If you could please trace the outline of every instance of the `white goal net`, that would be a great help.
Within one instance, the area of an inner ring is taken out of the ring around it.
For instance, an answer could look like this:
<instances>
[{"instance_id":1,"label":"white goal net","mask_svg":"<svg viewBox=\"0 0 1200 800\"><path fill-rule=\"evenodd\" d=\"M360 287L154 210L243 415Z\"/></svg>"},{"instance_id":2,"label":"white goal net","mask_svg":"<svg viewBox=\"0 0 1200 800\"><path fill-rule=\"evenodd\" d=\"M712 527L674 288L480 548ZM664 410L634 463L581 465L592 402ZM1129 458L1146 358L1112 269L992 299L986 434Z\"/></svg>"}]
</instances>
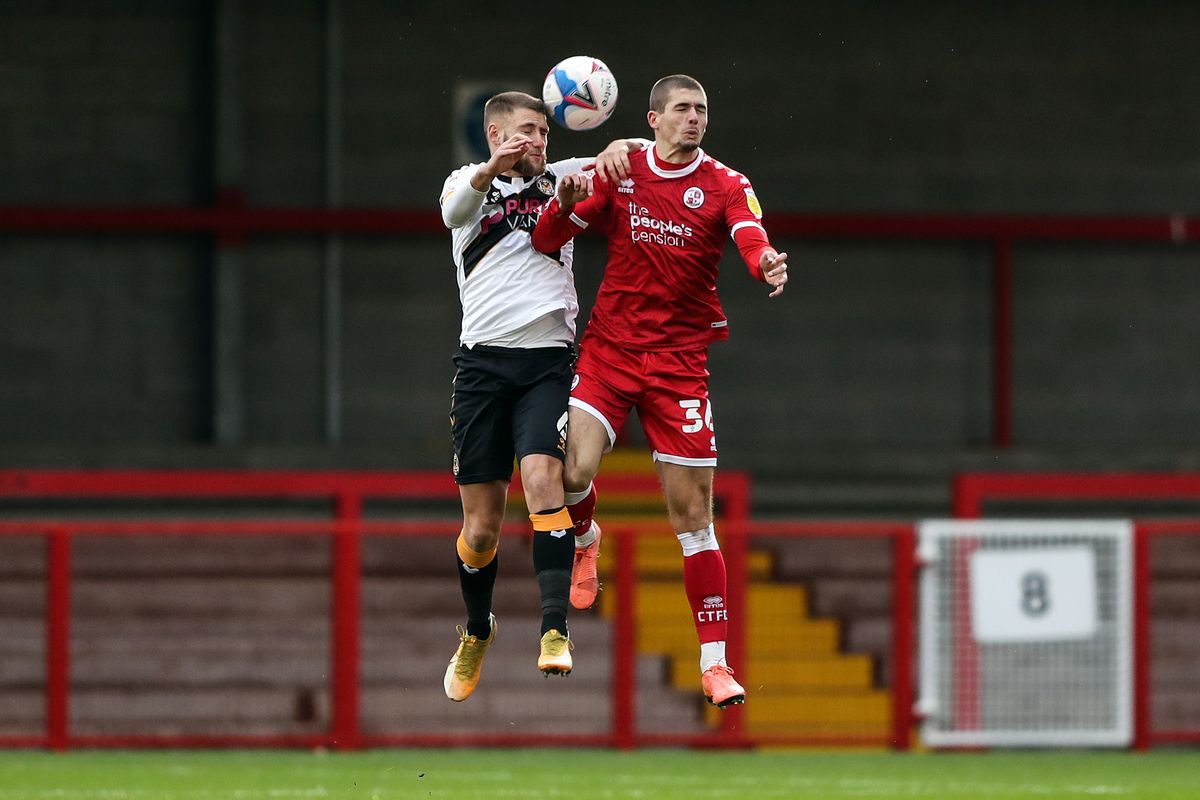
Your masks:
<instances>
[{"instance_id":1,"label":"white goal net","mask_svg":"<svg viewBox=\"0 0 1200 800\"><path fill-rule=\"evenodd\" d=\"M920 690L917 711L923 718L923 739L929 746L1126 746L1132 737L1132 524L1126 521L942 520L924 522L919 526L920 598Z\"/></svg>"}]
</instances>

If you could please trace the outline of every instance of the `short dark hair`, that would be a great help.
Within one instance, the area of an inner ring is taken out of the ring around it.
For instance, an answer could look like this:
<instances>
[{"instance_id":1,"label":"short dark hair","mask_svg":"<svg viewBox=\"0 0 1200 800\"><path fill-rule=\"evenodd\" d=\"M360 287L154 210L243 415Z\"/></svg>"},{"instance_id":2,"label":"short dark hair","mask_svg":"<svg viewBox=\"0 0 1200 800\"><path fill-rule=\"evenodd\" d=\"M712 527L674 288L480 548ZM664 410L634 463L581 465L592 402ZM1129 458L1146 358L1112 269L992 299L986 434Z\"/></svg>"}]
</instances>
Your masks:
<instances>
[{"instance_id":1,"label":"short dark hair","mask_svg":"<svg viewBox=\"0 0 1200 800\"><path fill-rule=\"evenodd\" d=\"M514 91L497 94L488 100L484 108L484 122L485 126L498 117L506 116L518 109L527 109L548 117L547 109L543 101L523 92Z\"/></svg>"},{"instance_id":2,"label":"short dark hair","mask_svg":"<svg viewBox=\"0 0 1200 800\"><path fill-rule=\"evenodd\" d=\"M706 94L702 85L696 79L684 74L676 74L661 78L654 85L650 94L650 109L659 113L664 112L668 95L675 89L695 90Z\"/></svg>"}]
</instances>

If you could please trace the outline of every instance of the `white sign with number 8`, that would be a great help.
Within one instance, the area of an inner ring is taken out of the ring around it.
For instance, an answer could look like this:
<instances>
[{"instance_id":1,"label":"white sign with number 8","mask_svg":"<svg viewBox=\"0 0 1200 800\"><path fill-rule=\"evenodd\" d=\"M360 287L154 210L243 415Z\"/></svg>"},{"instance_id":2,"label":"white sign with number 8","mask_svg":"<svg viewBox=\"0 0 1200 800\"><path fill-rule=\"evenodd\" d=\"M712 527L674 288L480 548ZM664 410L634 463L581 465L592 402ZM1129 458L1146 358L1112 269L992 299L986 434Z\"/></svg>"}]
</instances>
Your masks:
<instances>
[{"instance_id":1,"label":"white sign with number 8","mask_svg":"<svg viewBox=\"0 0 1200 800\"><path fill-rule=\"evenodd\" d=\"M984 643L1030 641L1056 641L1090 639L1096 634L1097 624L1095 553L1089 546L996 551L980 550L972 554L970 565L972 631L977 642Z\"/></svg>"}]
</instances>

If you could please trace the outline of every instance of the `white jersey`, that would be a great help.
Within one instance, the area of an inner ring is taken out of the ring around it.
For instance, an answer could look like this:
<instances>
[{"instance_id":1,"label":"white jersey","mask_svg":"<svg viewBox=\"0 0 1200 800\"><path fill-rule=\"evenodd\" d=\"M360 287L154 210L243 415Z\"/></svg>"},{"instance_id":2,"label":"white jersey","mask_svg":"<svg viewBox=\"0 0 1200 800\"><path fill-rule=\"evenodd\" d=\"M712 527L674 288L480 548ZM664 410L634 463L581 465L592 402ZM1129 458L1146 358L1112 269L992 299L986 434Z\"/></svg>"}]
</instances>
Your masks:
<instances>
[{"instance_id":1,"label":"white jersey","mask_svg":"<svg viewBox=\"0 0 1200 800\"><path fill-rule=\"evenodd\" d=\"M484 193L476 192L469 182L482 164L468 164L451 173L444 185L440 199L445 224L452 230L452 254L456 266L462 312L461 344L472 346L479 344L509 347L536 347L573 343L579 306L572 271L573 243L566 244L558 254L541 254L534 250L529 238L543 209L555 195L558 178L580 171L591 160L574 158L551 163L543 174L533 178L499 176Z\"/></svg>"}]
</instances>

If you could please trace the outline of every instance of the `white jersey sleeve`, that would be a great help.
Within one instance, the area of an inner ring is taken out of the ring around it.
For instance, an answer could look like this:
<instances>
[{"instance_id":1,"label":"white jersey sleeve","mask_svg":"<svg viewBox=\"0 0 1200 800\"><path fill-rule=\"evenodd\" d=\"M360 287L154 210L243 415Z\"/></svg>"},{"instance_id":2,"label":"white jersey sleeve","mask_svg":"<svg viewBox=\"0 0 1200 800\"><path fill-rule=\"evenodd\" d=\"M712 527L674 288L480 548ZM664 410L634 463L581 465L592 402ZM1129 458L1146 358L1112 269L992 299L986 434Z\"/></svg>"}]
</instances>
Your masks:
<instances>
[{"instance_id":1,"label":"white jersey sleeve","mask_svg":"<svg viewBox=\"0 0 1200 800\"><path fill-rule=\"evenodd\" d=\"M439 201L444 224L451 229L461 227L469 223L482 206L486 193L478 191L470 184L481 164L469 164L453 172L446 180Z\"/></svg>"},{"instance_id":2,"label":"white jersey sleeve","mask_svg":"<svg viewBox=\"0 0 1200 800\"><path fill-rule=\"evenodd\" d=\"M555 175L558 180L567 175L587 171L585 168L591 166L596 158L585 158L573 157L548 164L547 170Z\"/></svg>"}]
</instances>

